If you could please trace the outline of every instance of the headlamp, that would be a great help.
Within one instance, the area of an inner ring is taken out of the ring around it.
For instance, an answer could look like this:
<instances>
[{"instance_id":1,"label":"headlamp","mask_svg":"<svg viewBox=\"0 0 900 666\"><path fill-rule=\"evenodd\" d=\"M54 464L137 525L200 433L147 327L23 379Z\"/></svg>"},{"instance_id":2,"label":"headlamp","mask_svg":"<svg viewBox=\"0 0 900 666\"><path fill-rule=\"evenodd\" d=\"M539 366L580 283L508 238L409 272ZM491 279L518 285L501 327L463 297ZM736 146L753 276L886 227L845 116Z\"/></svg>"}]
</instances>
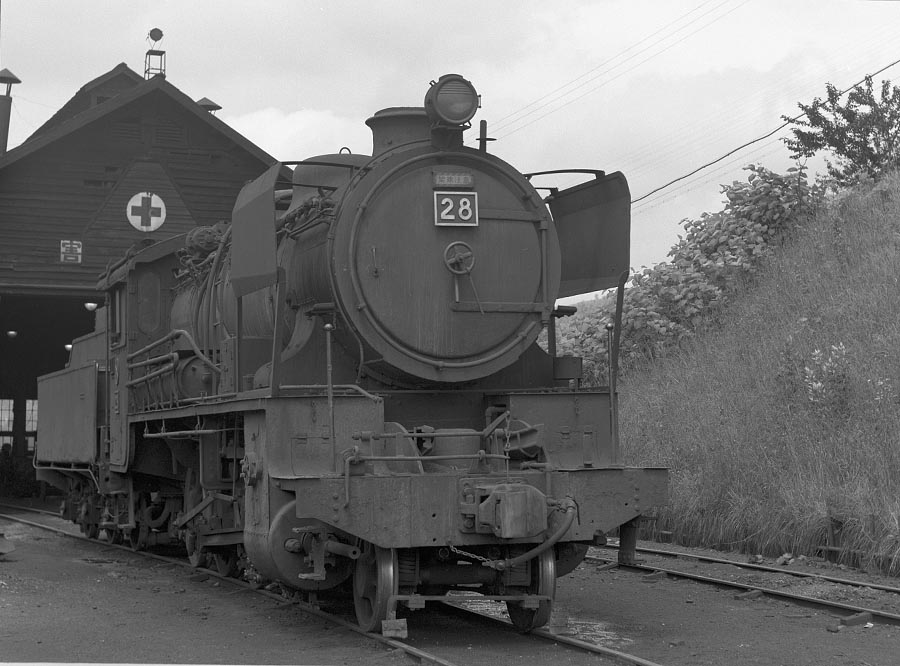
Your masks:
<instances>
[{"instance_id":1,"label":"headlamp","mask_svg":"<svg viewBox=\"0 0 900 666\"><path fill-rule=\"evenodd\" d=\"M457 74L448 74L440 77L437 82L433 82L425 97L424 105L428 117L435 123L446 126L462 126L469 122L475 114L480 105L480 99L473 85L467 80Z\"/></svg>"}]
</instances>

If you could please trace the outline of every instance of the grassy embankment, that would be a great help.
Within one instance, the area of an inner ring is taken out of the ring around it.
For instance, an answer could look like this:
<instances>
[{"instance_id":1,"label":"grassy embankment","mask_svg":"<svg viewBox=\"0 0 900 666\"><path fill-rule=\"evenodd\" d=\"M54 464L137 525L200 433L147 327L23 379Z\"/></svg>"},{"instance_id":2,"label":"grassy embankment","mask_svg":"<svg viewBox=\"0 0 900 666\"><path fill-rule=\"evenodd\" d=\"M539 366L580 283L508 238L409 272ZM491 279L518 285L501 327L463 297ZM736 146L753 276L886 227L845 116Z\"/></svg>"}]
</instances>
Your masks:
<instances>
[{"instance_id":1,"label":"grassy embankment","mask_svg":"<svg viewBox=\"0 0 900 666\"><path fill-rule=\"evenodd\" d=\"M620 382L623 445L631 463L664 465L671 468L670 505L659 512L659 528L673 530L677 541L769 554L787 552L809 555L826 542L829 529L839 529L842 548L863 553L866 560L900 574L900 176L892 176L877 185L842 195L797 231L749 287L720 315L722 325L706 331L650 366L629 371Z\"/></svg>"}]
</instances>

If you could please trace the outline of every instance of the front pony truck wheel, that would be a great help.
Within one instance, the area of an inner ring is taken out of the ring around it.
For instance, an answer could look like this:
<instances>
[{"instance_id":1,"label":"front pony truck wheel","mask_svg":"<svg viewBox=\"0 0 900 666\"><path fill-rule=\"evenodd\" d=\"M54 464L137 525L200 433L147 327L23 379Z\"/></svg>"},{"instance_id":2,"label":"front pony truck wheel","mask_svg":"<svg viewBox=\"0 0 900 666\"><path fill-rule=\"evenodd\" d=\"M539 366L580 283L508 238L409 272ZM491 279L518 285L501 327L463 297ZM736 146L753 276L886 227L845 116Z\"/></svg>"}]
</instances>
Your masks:
<instances>
[{"instance_id":1,"label":"front pony truck wheel","mask_svg":"<svg viewBox=\"0 0 900 666\"><path fill-rule=\"evenodd\" d=\"M390 598L398 592L397 563L396 550L377 546L367 542L363 547L361 556L357 559L353 582L353 591L354 603L358 624L365 632L380 631L382 621L387 619L390 611Z\"/></svg>"}]
</instances>

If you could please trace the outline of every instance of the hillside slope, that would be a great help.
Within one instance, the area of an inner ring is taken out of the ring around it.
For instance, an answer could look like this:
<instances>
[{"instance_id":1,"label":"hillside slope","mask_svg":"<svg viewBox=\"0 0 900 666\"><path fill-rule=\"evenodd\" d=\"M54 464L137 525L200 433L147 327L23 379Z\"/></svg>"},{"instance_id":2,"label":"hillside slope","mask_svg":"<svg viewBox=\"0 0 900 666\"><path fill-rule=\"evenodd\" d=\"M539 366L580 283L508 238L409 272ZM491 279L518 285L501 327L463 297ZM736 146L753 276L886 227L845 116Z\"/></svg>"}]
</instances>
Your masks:
<instances>
[{"instance_id":1,"label":"hillside slope","mask_svg":"<svg viewBox=\"0 0 900 666\"><path fill-rule=\"evenodd\" d=\"M748 552L811 554L835 533L846 550L859 550L871 562L900 573L900 236L900 175L839 196L795 232L744 294L734 299L720 316L721 324L684 342L680 349L626 374L620 382L623 446L635 464L662 464L671 467L671 504L660 512L660 526L674 531L680 541L741 549Z\"/></svg>"}]
</instances>

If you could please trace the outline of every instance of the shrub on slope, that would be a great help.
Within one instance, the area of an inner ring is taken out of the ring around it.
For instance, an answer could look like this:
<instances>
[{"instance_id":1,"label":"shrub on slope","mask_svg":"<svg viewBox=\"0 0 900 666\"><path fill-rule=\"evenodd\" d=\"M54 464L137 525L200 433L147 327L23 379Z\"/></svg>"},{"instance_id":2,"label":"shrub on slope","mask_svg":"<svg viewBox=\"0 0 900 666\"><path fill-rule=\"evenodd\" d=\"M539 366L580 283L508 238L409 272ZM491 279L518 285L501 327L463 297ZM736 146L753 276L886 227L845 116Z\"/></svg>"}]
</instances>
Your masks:
<instances>
[{"instance_id":1,"label":"shrub on slope","mask_svg":"<svg viewBox=\"0 0 900 666\"><path fill-rule=\"evenodd\" d=\"M811 553L826 542L828 528L839 527L845 549L863 551L871 561L900 573L900 358L900 177L893 175L837 196L792 234L793 238L756 278L751 289L719 314L719 324L682 341L680 349L626 376L621 394L622 438L634 464L663 464L672 468L671 503L661 518L683 541L735 547L751 552Z\"/></svg>"},{"instance_id":2,"label":"shrub on slope","mask_svg":"<svg viewBox=\"0 0 900 666\"><path fill-rule=\"evenodd\" d=\"M724 186L725 204L722 211L682 222L685 233L669 253L670 260L633 274L625 295L623 313L621 361L624 370L640 360L657 358L690 337L720 309L743 282L758 271L761 264L794 226L818 204L819 190L808 185L803 169L791 169L786 175L779 175L760 166L750 165L748 180ZM607 356L606 327L614 311L614 295L580 304L577 315L560 321L557 336L558 351L585 358L586 383L606 384Z\"/></svg>"}]
</instances>

